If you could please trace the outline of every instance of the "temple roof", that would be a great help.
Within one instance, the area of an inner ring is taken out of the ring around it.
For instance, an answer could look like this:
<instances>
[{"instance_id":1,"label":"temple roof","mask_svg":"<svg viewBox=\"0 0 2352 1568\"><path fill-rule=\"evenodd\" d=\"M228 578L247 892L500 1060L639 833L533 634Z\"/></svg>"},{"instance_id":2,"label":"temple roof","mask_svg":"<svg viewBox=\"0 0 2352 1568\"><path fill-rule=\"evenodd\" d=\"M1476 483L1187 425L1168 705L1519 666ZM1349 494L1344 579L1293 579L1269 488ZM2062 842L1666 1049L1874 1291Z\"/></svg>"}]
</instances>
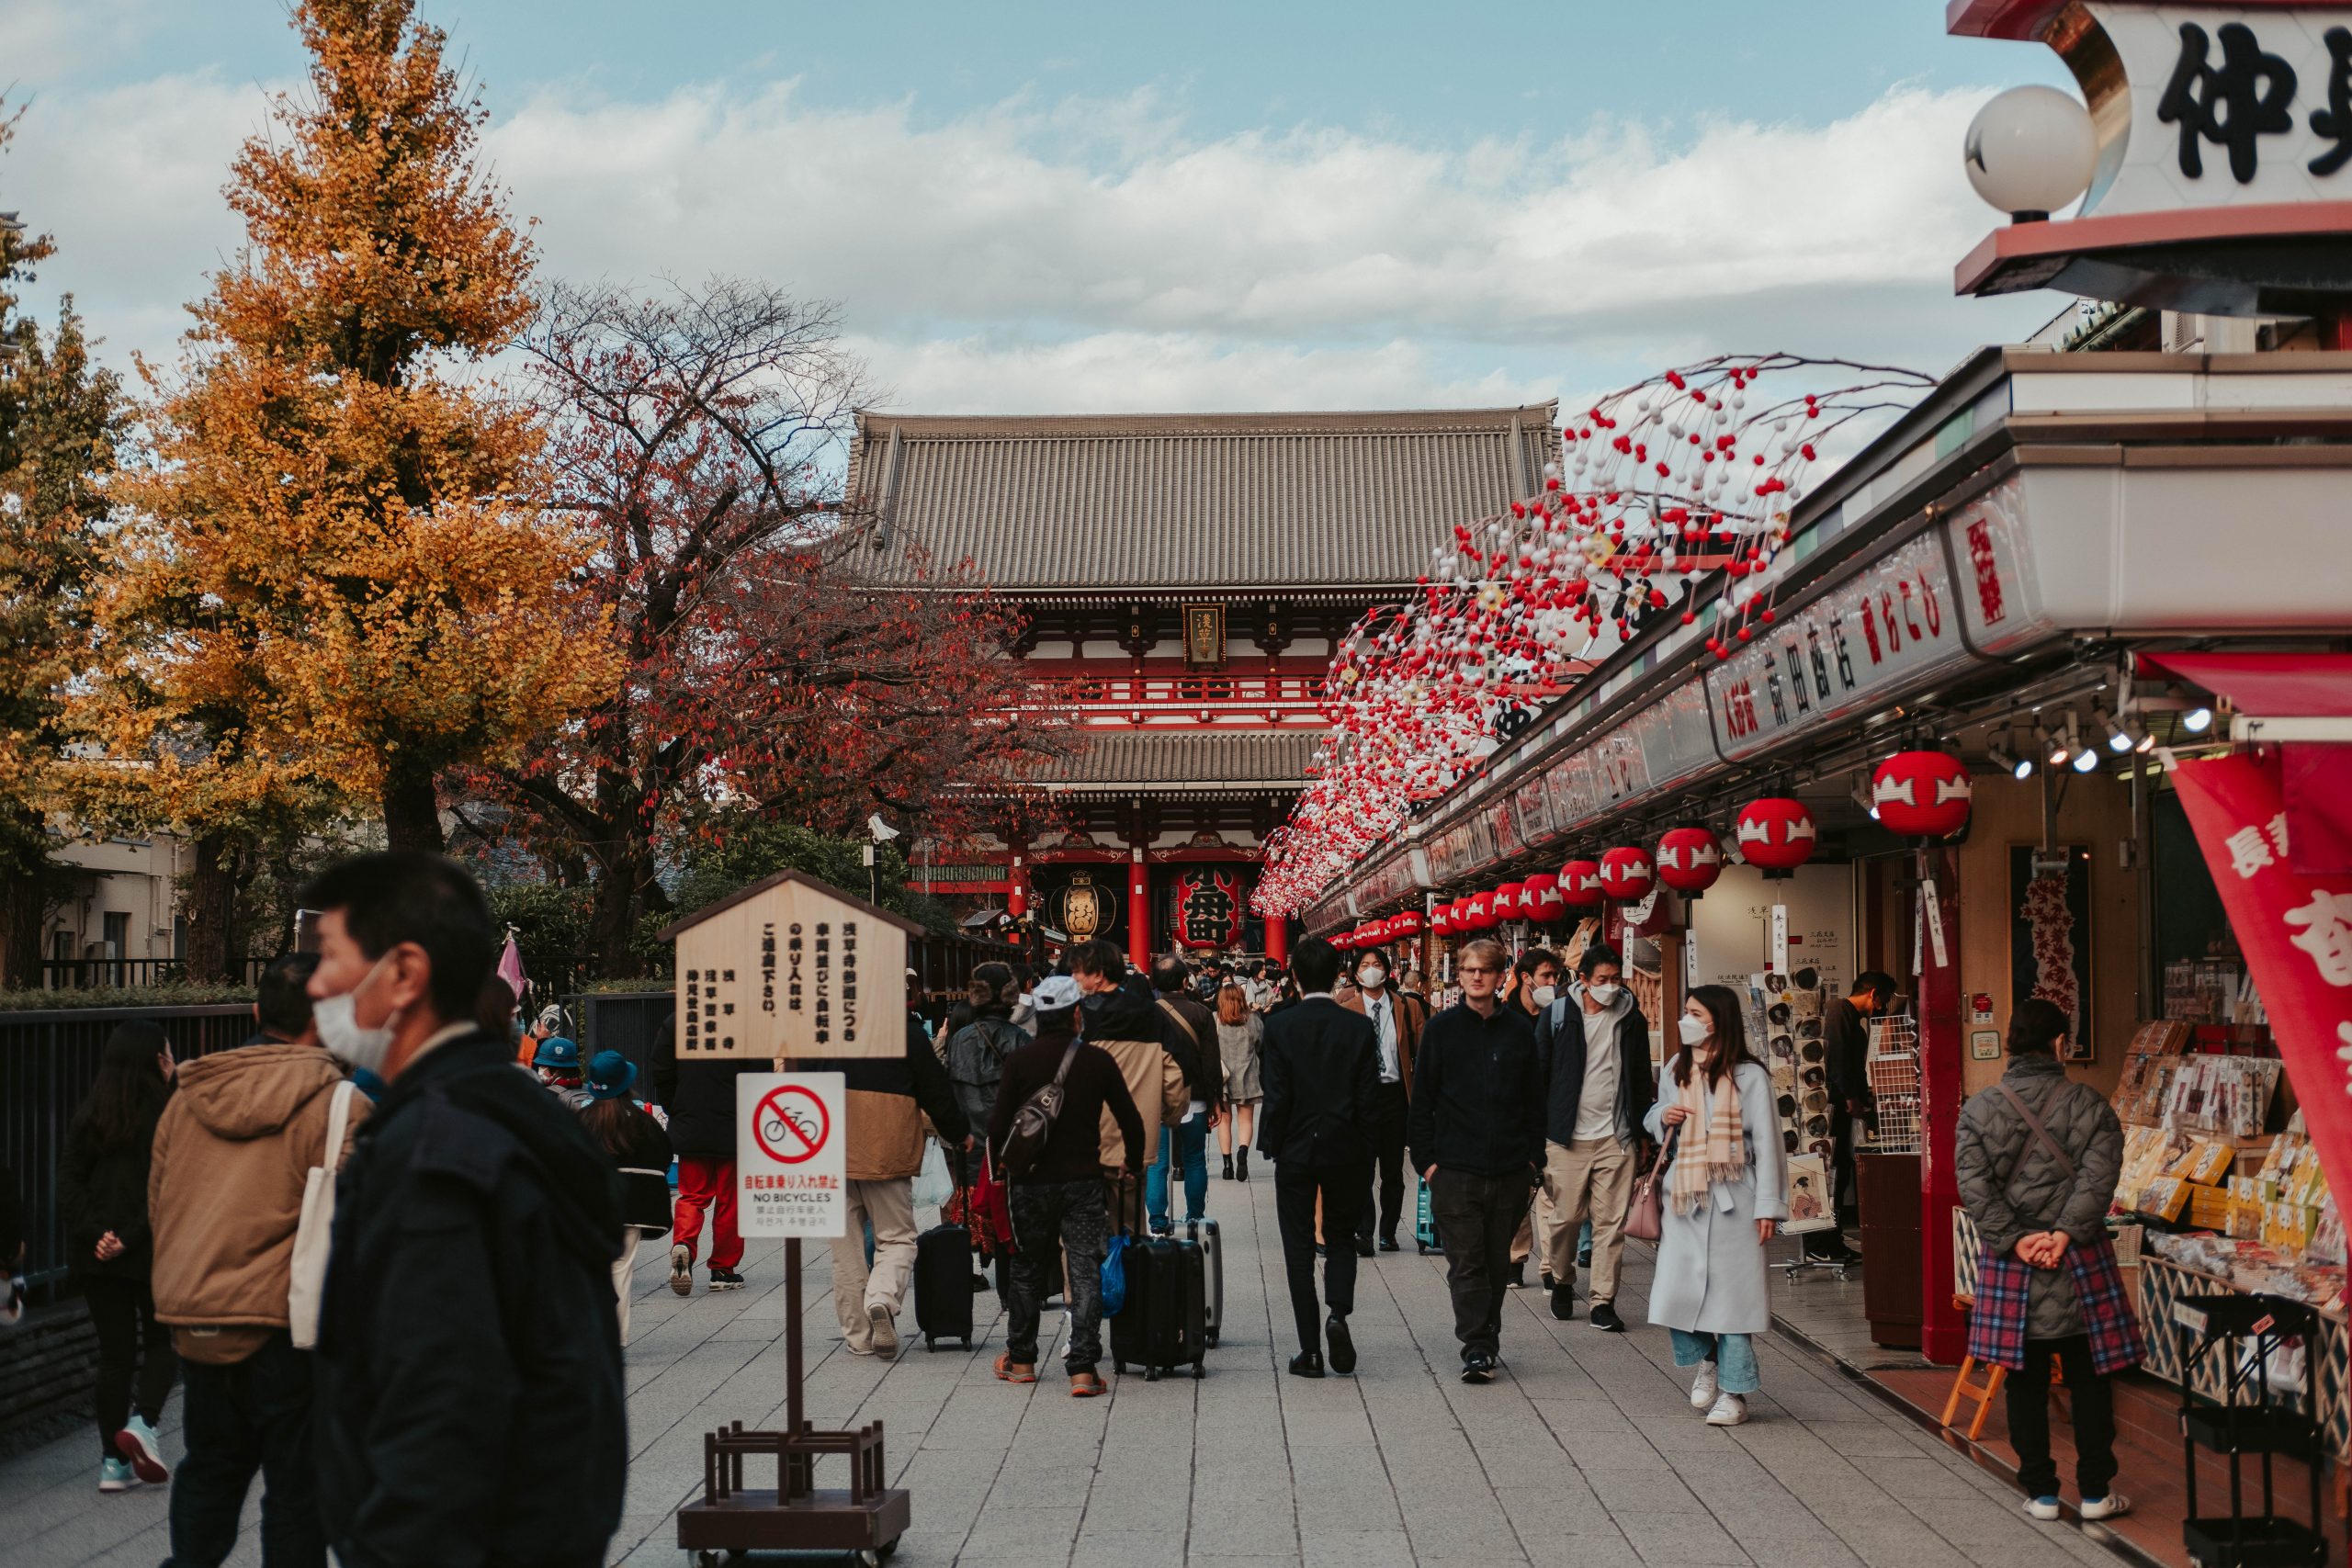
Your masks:
<instances>
[{"instance_id":1,"label":"temple roof","mask_svg":"<svg viewBox=\"0 0 2352 1568\"><path fill-rule=\"evenodd\" d=\"M1304 786L1314 750L1328 738L1326 730L1303 728L1263 730L1172 728L1165 730L1098 730L1080 755L1053 761L1035 775L1035 782L1051 790L1114 791L1125 789L1296 789Z\"/></svg>"},{"instance_id":2,"label":"temple roof","mask_svg":"<svg viewBox=\"0 0 2352 1568\"><path fill-rule=\"evenodd\" d=\"M1017 593L1196 589L1223 592L1411 584L1453 525L1493 515L1540 487L1544 464L1555 458L1555 402L1513 408L1351 412L1056 416L903 415L860 410L849 478L851 493L876 508L893 538L922 545L938 570L969 559L991 586ZM888 571L907 572L895 549Z\"/></svg>"}]
</instances>

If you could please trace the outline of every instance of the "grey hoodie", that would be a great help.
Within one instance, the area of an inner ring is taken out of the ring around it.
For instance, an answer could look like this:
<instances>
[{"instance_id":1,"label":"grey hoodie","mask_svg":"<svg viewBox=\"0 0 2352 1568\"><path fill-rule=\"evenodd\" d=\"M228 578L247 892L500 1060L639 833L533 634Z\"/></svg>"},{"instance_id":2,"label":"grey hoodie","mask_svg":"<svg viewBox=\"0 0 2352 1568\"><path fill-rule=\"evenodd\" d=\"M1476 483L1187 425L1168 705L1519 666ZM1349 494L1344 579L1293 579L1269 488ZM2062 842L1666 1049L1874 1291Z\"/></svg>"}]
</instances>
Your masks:
<instances>
[{"instance_id":1,"label":"grey hoodie","mask_svg":"<svg viewBox=\"0 0 2352 1568\"><path fill-rule=\"evenodd\" d=\"M1587 1014L1584 1008L1585 987L1578 981L1540 1013L1536 1021L1537 1043L1548 1075L1546 1139L1565 1145L1574 1140L1592 1040L1612 1040L1617 1053L1616 1134L1622 1143L1636 1138L1655 1095L1655 1075L1649 1060L1649 1031L1629 987L1621 987L1616 997L1598 1014Z\"/></svg>"}]
</instances>

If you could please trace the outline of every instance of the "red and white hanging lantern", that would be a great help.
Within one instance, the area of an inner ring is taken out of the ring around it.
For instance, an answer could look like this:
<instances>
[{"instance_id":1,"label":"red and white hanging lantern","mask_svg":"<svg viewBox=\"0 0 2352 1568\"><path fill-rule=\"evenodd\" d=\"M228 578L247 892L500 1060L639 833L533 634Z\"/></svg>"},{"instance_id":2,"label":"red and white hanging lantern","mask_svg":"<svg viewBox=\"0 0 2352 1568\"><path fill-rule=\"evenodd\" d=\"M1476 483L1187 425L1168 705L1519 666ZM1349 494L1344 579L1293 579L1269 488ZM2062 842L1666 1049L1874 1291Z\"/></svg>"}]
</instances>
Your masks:
<instances>
[{"instance_id":1,"label":"red and white hanging lantern","mask_svg":"<svg viewBox=\"0 0 2352 1568\"><path fill-rule=\"evenodd\" d=\"M1880 764L1872 775L1871 796L1876 818L1890 831L1910 838L1946 839L1961 832L1967 825L1972 808L1973 784L1967 768L1960 759L1939 751L1916 750L1897 753Z\"/></svg>"},{"instance_id":2,"label":"red and white hanging lantern","mask_svg":"<svg viewBox=\"0 0 2352 1568\"><path fill-rule=\"evenodd\" d=\"M1719 879L1724 863L1722 846L1713 831L1703 827L1684 827L1669 829L1661 837L1655 859L1658 880L1673 891L1688 898L1701 896Z\"/></svg>"},{"instance_id":3,"label":"red and white hanging lantern","mask_svg":"<svg viewBox=\"0 0 2352 1568\"><path fill-rule=\"evenodd\" d=\"M1770 874L1792 872L1812 857L1817 840L1817 827L1809 810L1798 800L1785 797L1766 797L1747 804L1738 814L1736 836L1745 862Z\"/></svg>"},{"instance_id":4,"label":"red and white hanging lantern","mask_svg":"<svg viewBox=\"0 0 2352 1568\"><path fill-rule=\"evenodd\" d=\"M1408 909L1389 918L1389 935L1392 940L1419 936L1425 929L1424 917L1418 911Z\"/></svg>"},{"instance_id":5,"label":"red and white hanging lantern","mask_svg":"<svg viewBox=\"0 0 2352 1568\"><path fill-rule=\"evenodd\" d=\"M1603 892L1610 899L1627 903L1638 901L1651 891L1656 880L1655 866L1647 852L1637 846L1621 846L1609 849L1600 858L1599 876Z\"/></svg>"},{"instance_id":6,"label":"red and white hanging lantern","mask_svg":"<svg viewBox=\"0 0 2352 1568\"><path fill-rule=\"evenodd\" d=\"M1589 859L1577 859L1567 862L1559 874L1558 886L1565 908L1572 911L1597 908L1603 900L1600 862Z\"/></svg>"},{"instance_id":7,"label":"red and white hanging lantern","mask_svg":"<svg viewBox=\"0 0 2352 1568\"><path fill-rule=\"evenodd\" d=\"M1523 917L1539 923L1549 923L1561 919L1565 911L1557 874L1537 872L1527 876L1521 884L1521 907Z\"/></svg>"},{"instance_id":8,"label":"red and white hanging lantern","mask_svg":"<svg viewBox=\"0 0 2352 1568\"><path fill-rule=\"evenodd\" d=\"M1434 935L1450 935L1453 931L1453 905L1451 900L1436 904L1432 908L1429 918L1429 929Z\"/></svg>"},{"instance_id":9,"label":"red and white hanging lantern","mask_svg":"<svg viewBox=\"0 0 2352 1568\"><path fill-rule=\"evenodd\" d=\"M1521 884L1515 881L1500 885L1494 891L1490 906L1498 923L1522 919L1520 905Z\"/></svg>"},{"instance_id":10,"label":"red and white hanging lantern","mask_svg":"<svg viewBox=\"0 0 2352 1568\"><path fill-rule=\"evenodd\" d=\"M1459 922L1463 928L1472 931L1483 931L1493 928L1499 920L1491 908L1492 896L1491 891L1482 891L1470 895L1464 901L1464 918Z\"/></svg>"}]
</instances>

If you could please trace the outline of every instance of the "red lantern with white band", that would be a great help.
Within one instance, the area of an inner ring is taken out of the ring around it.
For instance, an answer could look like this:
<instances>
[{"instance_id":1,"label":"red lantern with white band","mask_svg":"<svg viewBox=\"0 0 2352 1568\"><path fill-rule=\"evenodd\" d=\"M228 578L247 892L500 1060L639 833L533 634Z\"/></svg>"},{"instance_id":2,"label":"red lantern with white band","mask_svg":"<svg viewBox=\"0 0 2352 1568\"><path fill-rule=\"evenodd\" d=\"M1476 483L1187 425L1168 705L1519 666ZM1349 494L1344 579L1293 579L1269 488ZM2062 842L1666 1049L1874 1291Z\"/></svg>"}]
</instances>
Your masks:
<instances>
[{"instance_id":1,"label":"red lantern with white band","mask_svg":"<svg viewBox=\"0 0 2352 1568\"><path fill-rule=\"evenodd\" d=\"M1621 846L1609 849L1600 858L1599 876L1603 892L1610 899L1627 903L1638 901L1648 894L1655 884L1655 866L1647 852L1637 846Z\"/></svg>"},{"instance_id":2,"label":"red lantern with white band","mask_svg":"<svg viewBox=\"0 0 2352 1568\"><path fill-rule=\"evenodd\" d=\"M1429 919L1429 928L1432 933L1440 935L1451 934L1453 929L1453 904L1450 901L1437 903L1432 908Z\"/></svg>"},{"instance_id":3,"label":"red lantern with white band","mask_svg":"<svg viewBox=\"0 0 2352 1568\"><path fill-rule=\"evenodd\" d=\"M1724 864L1723 848L1713 831L1702 827L1684 827L1669 829L1661 837L1655 859L1658 880L1669 889L1686 897L1700 897L1720 878Z\"/></svg>"},{"instance_id":4,"label":"red lantern with white band","mask_svg":"<svg viewBox=\"0 0 2352 1568\"><path fill-rule=\"evenodd\" d=\"M1494 891L1490 905L1498 924L1521 919L1520 902L1521 885L1518 882L1510 882L1498 886Z\"/></svg>"},{"instance_id":5,"label":"red lantern with white band","mask_svg":"<svg viewBox=\"0 0 2352 1568\"><path fill-rule=\"evenodd\" d=\"M1521 908L1526 918L1540 923L1547 923L1559 919L1565 911L1565 906L1560 895L1559 879L1555 874L1539 873L1527 875L1521 886Z\"/></svg>"},{"instance_id":6,"label":"red lantern with white band","mask_svg":"<svg viewBox=\"0 0 2352 1568\"><path fill-rule=\"evenodd\" d=\"M1470 895L1465 901L1464 918L1459 922L1464 929L1473 931L1483 931L1493 928L1499 921L1491 909L1492 894L1487 890Z\"/></svg>"},{"instance_id":7,"label":"red lantern with white band","mask_svg":"<svg viewBox=\"0 0 2352 1568\"><path fill-rule=\"evenodd\" d=\"M1880 764L1872 776L1871 797L1877 819L1889 830L1906 837L1947 840L1965 829L1971 813L1973 784L1966 766L1960 759L1939 751L1917 750L1897 753Z\"/></svg>"},{"instance_id":8,"label":"red lantern with white band","mask_svg":"<svg viewBox=\"0 0 2352 1568\"><path fill-rule=\"evenodd\" d=\"M1811 858L1817 840L1817 827L1810 812L1799 800L1784 797L1769 797L1753 801L1740 810L1737 820L1736 840L1745 861L1770 874L1790 873Z\"/></svg>"},{"instance_id":9,"label":"red lantern with white band","mask_svg":"<svg viewBox=\"0 0 2352 1568\"><path fill-rule=\"evenodd\" d=\"M1424 917L1418 911L1407 910L1391 917L1388 923L1391 939L1419 936L1425 929Z\"/></svg>"},{"instance_id":10,"label":"red lantern with white band","mask_svg":"<svg viewBox=\"0 0 2352 1568\"><path fill-rule=\"evenodd\" d=\"M1588 859L1577 859L1567 862L1559 875L1558 884L1564 906L1571 910L1597 908L1603 900L1600 862Z\"/></svg>"}]
</instances>

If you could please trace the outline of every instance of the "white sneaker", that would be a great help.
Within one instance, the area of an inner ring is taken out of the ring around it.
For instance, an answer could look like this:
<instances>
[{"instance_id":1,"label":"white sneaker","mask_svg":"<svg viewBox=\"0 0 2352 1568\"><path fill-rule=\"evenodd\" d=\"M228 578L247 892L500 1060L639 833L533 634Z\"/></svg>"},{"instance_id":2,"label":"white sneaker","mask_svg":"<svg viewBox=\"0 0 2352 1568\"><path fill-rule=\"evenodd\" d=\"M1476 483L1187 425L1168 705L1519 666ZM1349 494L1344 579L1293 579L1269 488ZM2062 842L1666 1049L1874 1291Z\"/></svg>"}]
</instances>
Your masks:
<instances>
[{"instance_id":1,"label":"white sneaker","mask_svg":"<svg viewBox=\"0 0 2352 1568\"><path fill-rule=\"evenodd\" d=\"M873 1353L884 1359L894 1359L899 1350L899 1342L895 1326L895 1315L888 1305L877 1303L868 1308Z\"/></svg>"},{"instance_id":2,"label":"white sneaker","mask_svg":"<svg viewBox=\"0 0 2352 1568\"><path fill-rule=\"evenodd\" d=\"M1718 1391L1718 1371L1714 1363L1702 1361L1690 1391L1690 1402L1694 1409L1704 1411L1715 1403Z\"/></svg>"},{"instance_id":3,"label":"white sneaker","mask_svg":"<svg viewBox=\"0 0 2352 1568\"><path fill-rule=\"evenodd\" d=\"M2023 1506L2025 1511L2031 1517L2037 1520L2047 1522L2058 1520L2062 1515L2060 1500L2054 1495L2044 1495L2026 1498Z\"/></svg>"},{"instance_id":4,"label":"white sneaker","mask_svg":"<svg viewBox=\"0 0 2352 1568\"><path fill-rule=\"evenodd\" d=\"M1706 1424L1715 1427L1732 1427L1743 1424L1749 1418L1744 1396L1729 1393L1720 1394L1706 1416Z\"/></svg>"},{"instance_id":5,"label":"white sneaker","mask_svg":"<svg viewBox=\"0 0 2352 1568\"><path fill-rule=\"evenodd\" d=\"M2132 1505L2129 1499L2121 1494L2110 1491L2106 1496L2095 1499L2085 1498L2080 1506L2080 1513L2083 1519L2089 1521L2102 1520L2120 1517L2132 1512Z\"/></svg>"},{"instance_id":6,"label":"white sneaker","mask_svg":"<svg viewBox=\"0 0 2352 1568\"><path fill-rule=\"evenodd\" d=\"M670 1284L674 1292L682 1296L690 1296L692 1292L693 1257L689 1248L684 1243L673 1246L670 1256Z\"/></svg>"},{"instance_id":7,"label":"white sneaker","mask_svg":"<svg viewBox=\"0 0 2352 1568\"><path fill-rule=\"evenodd\" d=\"M171 1472L162 1457L159 1434L143 1416L134 1413L117 1435L117 1445L140 1481L152 1484L162 1484L169 1482Z\"/></svg>"}]
</instances>

